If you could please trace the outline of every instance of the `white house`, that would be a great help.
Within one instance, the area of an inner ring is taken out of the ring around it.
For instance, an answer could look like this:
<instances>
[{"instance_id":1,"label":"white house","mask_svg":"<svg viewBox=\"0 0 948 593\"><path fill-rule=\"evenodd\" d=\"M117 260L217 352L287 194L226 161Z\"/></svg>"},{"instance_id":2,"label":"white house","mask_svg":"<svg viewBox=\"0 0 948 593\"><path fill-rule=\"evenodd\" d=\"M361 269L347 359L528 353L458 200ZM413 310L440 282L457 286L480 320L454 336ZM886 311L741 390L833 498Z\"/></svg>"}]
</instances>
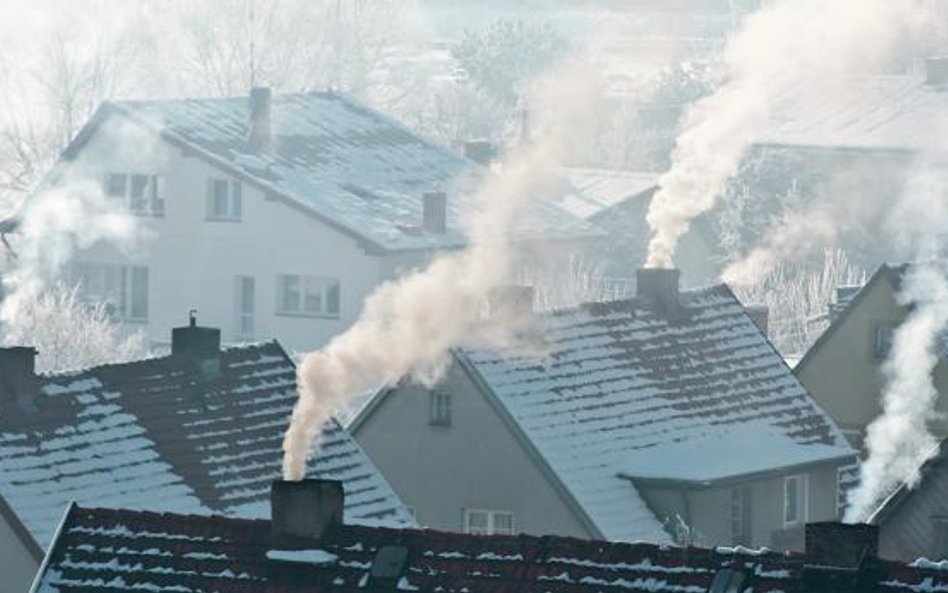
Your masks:
<instances>
[{"instance_id":1,"label":"white house","mask_svg":"<svg viewBox=\"0 0 948 593\"><path fill-rule=\"evenodd\" d=\"M104 104L73 141L45 181L45 187L59 187L83 180L99 183L109 197L124 201L152 237L131 255L101 243L78 254L68 272L87 298L111 302L118 320L146 331L156 343L166 343L165 328L178 324L195 308L206 323L223 329L225 342L276 336L292 350L319 346L356 320L364 297L378 284L428 260L438 250L457 249L466 243L458 216L489 169L415 135L400 124L335 92L270 95L269 89L255 89L248 97L190 100L123 101ZM596 234L591 225L550 204L540 204L521 220L513 238L525 246L553 246L571 251L576 243Z\"/></svg>"}]
</instances>

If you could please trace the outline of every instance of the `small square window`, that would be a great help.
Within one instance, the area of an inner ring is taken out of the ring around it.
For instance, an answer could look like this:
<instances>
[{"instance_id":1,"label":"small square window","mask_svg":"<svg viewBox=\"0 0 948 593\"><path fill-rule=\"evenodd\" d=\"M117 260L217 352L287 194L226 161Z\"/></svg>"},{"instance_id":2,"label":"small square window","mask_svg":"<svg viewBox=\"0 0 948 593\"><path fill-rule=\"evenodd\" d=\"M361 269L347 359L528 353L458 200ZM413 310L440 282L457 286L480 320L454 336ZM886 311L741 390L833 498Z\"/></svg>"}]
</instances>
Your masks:
<instances>
[{"instance_id":1,"label":"small square window","mask_svg":"<svg viewBox=\"0 0 948 593\"><path fill-rule=\"evenodd\" d=\"M429 424L435 426L451 426L452 422L451 395L443 392L431 392L429 396Z\"/></svg>"},{"instance_id":2,"label":"small square window","mask_svg":"<svg viewBox=\"0 0 948 593\"><path fill-rule=\"evenodd\" d=\"M242 216L242 190L240 181L231 181L224 179L210 178L207 184L207 219L212 220L219 220L240 221Z\"/></svg>"},{"instance_id":3,"label":"small square window","mask_svg":"<svg viewBox=\"0 0 948 593\"><path fill-rule=\"evenodd\" d=\"M886 359L891 351L893 343L895 330L891 327L878 327L875 331L874 356L878 360Z\"/></svg>"}]
</instances>

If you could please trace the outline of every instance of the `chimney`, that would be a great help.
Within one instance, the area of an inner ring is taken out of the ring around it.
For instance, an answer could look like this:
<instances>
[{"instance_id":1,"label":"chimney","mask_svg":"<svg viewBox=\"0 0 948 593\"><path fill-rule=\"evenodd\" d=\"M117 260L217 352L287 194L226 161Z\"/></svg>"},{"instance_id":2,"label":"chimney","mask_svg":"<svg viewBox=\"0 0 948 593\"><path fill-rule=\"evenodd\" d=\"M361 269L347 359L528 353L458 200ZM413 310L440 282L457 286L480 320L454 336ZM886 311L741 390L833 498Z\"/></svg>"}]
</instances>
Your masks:
<instances>
[{"instance_id":1,"label":"chimney","mask_svg":"<svg viewBox=\"0 0 948 593\"><path fill-rule=\"evenodd\" d=\"M941 56L934 56L926 58L925 62L926 74L926 81L928 85L935 86L944 86L948 81L948 56L943 55Z\"/></svg>"},{"instance_id":2,"label":"chimney","mask_svg":"<svg viewBox=\"0 0 948 593\"><path fill-rule=\"evenodd\" d=\"M854 593L871 592L878 583L881 576L878 563L878 526L864 524L846 524L834 522L820 522L806 524L805 537L806 558L803 576L807 591L813 593Z\"/></svg>"},{"instance_id":3,"label":"chimney","mask_svg":"<svg viewBox=\"0 0 948 593\"><path fill-rule=\"evenodd\" d=\"M423 193L423 228L427 231L443 235L446 231L447 203L447 197L445 192L441 191L431 191Z\"/></svg>"},{"instance_id":4,"label":"chimney","mask_svg":"<svg viewBox=\"0 0 948 593\"><path fill-rule=\"evenodd\" d=\"M651 308L659 314L665 316L672 316L678 313L680 308L679 295L679 283L680 273L678 269L670 268L642 268L637 271L636 295L638 300Z\"/></svg>"},{"instance_id":5,"label":"chimney","mask_svg":"<svg viewBox=\"0 0 948 593\"><path fill-rule=\"evenodd\" d=\"M29 409L33 405L32 401L38 391L37 378L35 372L35 358L38 352L34 347L12 347L0 348L0 387L4 398L17 404L22 408Z\"/></svg>"},{"instance_id":6,"label":"chimney","mask_svg":"<svg viewBox=\"0 0 948 593\"><path fill-rule=\"evenodd\" d=\"M464 156L469 159L488 167L491 165L496 154L495 148L489 140L483 139L465 141L464 148Z\"/></svg>"},{"instance_id":7,"label":"chimney","mask_svg":"<svg viewBox=\"0 0 948 593\"><path fill-rule=\"evenodd\" d=\"M533 286L508 285L492 288L488 296L488 307L490 316L507 315L513 320L522 320L532 316L535 292Z\"/></svg>"},{"instance_id":8,"label":"chimney","mask_svg":"<svg viewBox=\"0 0 948 593\"><path fill-rule=\"evenodd\" d=\"M271 496L271 544L274 549L297 550L310 548L325 532L330 525L343 523L344 499L344 490L342 481L310 479L297 481L276 480L272 483Z\"/></svg>"},{"instance_id":9,"label":"chimney","mask_svg":"<svg viewBox=\"0 0 948 593\"><path fill-rule=\"evenodd\" d=\"M769 338L769 307L765 305L751 305L746 307L745 306L745 311L763 335Z\"/></svg>"},{"instance_id":10,"label":"chimney","mask_svg":"<svg viewBox=\"0 0 948 593\"><path fill-rule=\"evenodd\" d=\"M264 150L269 146L271 135L271 90L266 87L256 87L250 90L250 120L248 140L248 145L252 150L259 151Z\"/></svg>"},{"instance_id":11,"label":"chimney","mask_svg":"<svg viewBox=\"0 0 948 593\"><path fill-rule=\"evenodd\" d=\"M206 379L217 379L220 375L220 356L221 334L220 329L198 326L196 322L196 311L192 310L189 314L189 326L173 328L171 355L193 361Z\"/></svg>"}]
</instances>

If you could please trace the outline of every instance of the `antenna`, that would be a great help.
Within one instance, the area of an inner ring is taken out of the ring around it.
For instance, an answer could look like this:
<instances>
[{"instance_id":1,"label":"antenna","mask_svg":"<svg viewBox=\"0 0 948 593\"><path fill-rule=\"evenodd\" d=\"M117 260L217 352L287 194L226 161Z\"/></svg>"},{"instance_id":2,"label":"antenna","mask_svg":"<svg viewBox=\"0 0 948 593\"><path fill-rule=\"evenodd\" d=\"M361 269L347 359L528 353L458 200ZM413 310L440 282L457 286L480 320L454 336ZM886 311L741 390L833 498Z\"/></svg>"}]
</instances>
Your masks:
<instances>
[{"instance_id":1,"label":"antenna","mask_svg":"<svg viewBox=\"0 0 948 593\"><path fill-rule=\"evenodd\" d=\"M256 31L255 8L255 0L248 0L249 6L249 88L255 88L255 35Z\"/></svg>"}]
</instances>

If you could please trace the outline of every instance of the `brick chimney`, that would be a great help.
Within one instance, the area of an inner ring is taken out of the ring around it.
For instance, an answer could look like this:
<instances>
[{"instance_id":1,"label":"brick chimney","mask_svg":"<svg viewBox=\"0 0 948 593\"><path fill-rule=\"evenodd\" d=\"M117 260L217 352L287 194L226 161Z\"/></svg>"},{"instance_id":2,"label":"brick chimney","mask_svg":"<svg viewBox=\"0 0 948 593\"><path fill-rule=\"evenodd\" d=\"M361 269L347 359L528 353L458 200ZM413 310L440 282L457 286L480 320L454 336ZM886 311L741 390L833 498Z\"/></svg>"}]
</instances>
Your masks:
<instances>
[{"instance_id":1,"label":"brick chimney","mask_svg":"<svg viewBox=\"0 0 948 593\"><path fill-rule=\"evenodd\" d=\"M171 352L172 356L183 358L191 361L198 366L203 376L207 379L217 379L220 375L220 359L221 332L219 328L202 327L198 326L196 320L196 312L192 310L189 315L189 325L185 327L172 328L172 345Z\"/></svg>"},{"instance_id":2,"label":"brick chimney","mask_svg":"<svg viewBox=\"0 0 948 593\"><path fill-rule=\"evenodd\" d=\"M274 549L291 550L299 550L313 547L314 542L320 539L330 525L343 523L344 501L343 482L330 480L305 479L298 481L277 480L272 483L271 494L271 545Z\"/></svg>"},{"instance_id":3,"label":"brick chimney","mask_svg":"<svg viewBox=\"0 0 948 593\"><path fill-rule=\"evenodd\" d=\"M423 219L422 226L426 231L443 235L446 231L447 205L447 196L445 192L441 191L430 191L423 194Z\"/></svg>"},{"instance_id":4,"label":"brick chimney","mask_svg":"<svg viewBox=\"0 0 948 593\"><path fill-rule=\"evenodd\" d=\"M871 592L878 583L881 576L878 564L878 526L864 524L846 524L834 522L820 522L806 524L805 537L806 558L803 576L807 591L811 593L854 593Z\"/></svg>"},{"instance_id":5,"label":"brick chimney","mask_svg":"<svg viewBox=\"0 0 948 593\"><path fill-rule=\"evenodd\" d=\"M489 140L483 139L472 140L466 141L464 145L464 156L469 159L474 161L484 166L490 166L496 155L496 151L494 146Z\"/></svg>"},{"instance_id":6,"label":"brick chimney","mask_svg":"<svg viewBox=\"0 0 948 593\"><path fill-rule=\"evenodd\" d=\"M511 320L523 319L532 315L535 292L533 286L511 285L493 287L488 296L488 307L490 316L507 315Z\"/></svg>"},{"instance_id":7,"label":"brick chimney","mask_svg":"<svg viewBox=\"0 0 948 593\"><path fill-rule=\"evenodd\" d=\"M2 397L7 401L15 403L22 408L28 409L32 406L32 402L38 391L38 384L35 372L35 358L38 351L32 347L12 347L0 348L0 390L2 390Z\"/></svg>"},{"instance_id":8,"label":"brick chimney","mask_svg":"<svg viewBox=\"0 0 948 593\"><path fill-rule=\"evenodd\" d=\"M248 146L255 151L266 150L269 146L271 138L271 90L266 87L256 87L250 90L250 117L248 139Z\"/></svg>"},{"instance_id":9,"label":"brick chimney","mask_svg":"<svg viewBox=\"0 0 948 593\"><path fill-rule=\"evenodd\" d=\"M663 316L674 316L680 311L679 290L679 283L680 273L678 269L670 268L643 268L637 270L636 297L643 304L651 308L657 313Z\"/></svg>"},{"instance_id":10,"label":"brick chimney","mask_svg":"<svg viewBox=\"0 0 948 593\"><path fill-rule=\"evenodd\" d=\"M932 56L925 59L926 83L932 86L942 86L948 83L948 55L942 55L938 56Z\"/></svg>"}]
</instances>

